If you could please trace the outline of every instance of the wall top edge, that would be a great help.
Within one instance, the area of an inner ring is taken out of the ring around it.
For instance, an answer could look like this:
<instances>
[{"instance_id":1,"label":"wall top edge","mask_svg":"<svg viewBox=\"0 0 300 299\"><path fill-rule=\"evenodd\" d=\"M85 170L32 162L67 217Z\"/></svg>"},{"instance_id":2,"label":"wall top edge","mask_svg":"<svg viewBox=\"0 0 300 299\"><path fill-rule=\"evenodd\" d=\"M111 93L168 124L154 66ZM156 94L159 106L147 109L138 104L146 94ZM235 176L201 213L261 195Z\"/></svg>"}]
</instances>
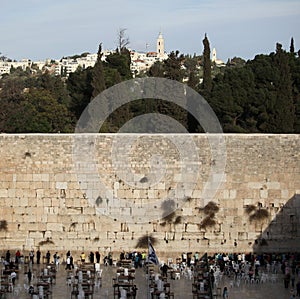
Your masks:
<instances>
[{"instance_id":1,"label":"wall top edge","mask_svg":"<svg viewBox=\"0 0 300 299\"><path fill-rule=\"evenodd\" d=\"M216 135L217 136L221 135L231 137L229 136L250 137L294 137L299 138L300 134L275 134L251 133L247 134L243 133L191 133L187 134L183 133L15 133L17 134L11 133L1 133L0 138L5 137L17 137L36 136L57 137L61 136L65 136L69 137L82 135L99 136L165 136L163 135L170 136L180 136L184 135L197 136L212 136Z\"/></svg>"}]
</instances>

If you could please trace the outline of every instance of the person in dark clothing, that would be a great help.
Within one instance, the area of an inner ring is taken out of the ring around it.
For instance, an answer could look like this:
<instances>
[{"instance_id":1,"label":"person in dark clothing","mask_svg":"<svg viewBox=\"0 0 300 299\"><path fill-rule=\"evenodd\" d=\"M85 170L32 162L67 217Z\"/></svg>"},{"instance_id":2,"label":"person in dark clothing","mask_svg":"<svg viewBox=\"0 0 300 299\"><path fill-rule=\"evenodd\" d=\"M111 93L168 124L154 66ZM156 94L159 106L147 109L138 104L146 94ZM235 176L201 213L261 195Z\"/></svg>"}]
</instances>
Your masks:
<instances>
[{"instance_id":1,"label":"person in dark clothing","mask_svg":"<svg viewBox=\"0 0 300 299\"><path fill-rule=\"evenodd\" d=\"M96 258L96 262L99 263L100 263L100 254L98 250L95 254Z\"/></svg>"},{"instance_id":2,"label":"person in dark clothing","mask_svg":"<svg viewBox=\"0 0 300 299\"><path fill-rule=\"evenodd\" d=\"M167 272L169 268L167 264L165 263L161 268L162 273L163 277L167 277Z\"/></svg>"},{"instance_id":3,"label":"person in dark clothing","mask_svg":"<svg viewBox=\"0 0 300 299\"><path fill-rule=\"evenodd\" d=\"M19 250L18 249L15 255L15 263L18 264L19 263L21 254Z\"/></svg>"},{"instance_id":4,"label":"person in dark clothing","mask_svg":"<svg viewBox=\"0 0 300 299\"><path fill-rule=\"evenodd\" d=\"M37 250L36 255L37 264L40 264L41 253L40 250Z\"/></svg>"},{"instance_id":5,"label":"person in dark clothing","mask_svg":"<svg viewBox=\"0 0 300 299\"><path fill-rule=\"evenodd\" d=\"M75 269L74 268L73 258L71 254L70 257L70 265L71 269Z\"/></svg>"},{"instance_id":6,"label":"person in dark clothing","mask_svg":"<svg viewBox=\"0 0 300 299\"><path fill-rule=\"evenodd\" d=\"M28 283L29 285L31 283L32 275L32 273L30 269L29 269L27 273Z\"/></svg>"},{"instance_id":7,"label":"person in dark clothing","mask_svg":"<svg viewBox=\"0 0 300 299\"><path fill-rule=\"evenodd\" d=\"M9 250L7 250L6 254L6 258L5 258L8 263L10 262L10 259L11 255Z\"/></svg>"},{"instance_id":8,"label":"person in dark clothing","mask_svg":"<svg viewBox=\"0 0 300 299\"><path fill-rule=\"evenodd\" d=\"M94 263L94 254L95 253L91 252L90 251L89 258L90 263Z\"/></svg>"},{"instance_id":9,"label":"person in dark clothing","mask_svg":"<svg viewBox=\"0 0 300 299\"><path fill-rule=\"evenodd\" d=\"M51 256L49 251L47 251L46 256L47 264L50 264L50 258Z\"/></svg>"}]
</instances>

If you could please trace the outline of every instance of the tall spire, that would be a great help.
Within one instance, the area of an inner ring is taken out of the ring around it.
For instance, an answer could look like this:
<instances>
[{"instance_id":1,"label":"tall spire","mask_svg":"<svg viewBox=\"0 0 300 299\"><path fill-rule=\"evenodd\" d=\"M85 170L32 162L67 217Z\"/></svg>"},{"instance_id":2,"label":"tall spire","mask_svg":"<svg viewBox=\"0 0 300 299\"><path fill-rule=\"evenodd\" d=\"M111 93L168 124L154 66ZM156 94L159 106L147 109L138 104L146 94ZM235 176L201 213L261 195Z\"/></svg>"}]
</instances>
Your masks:
<instances>
[{"instance_id":1,"label":"tall spire","mask_svg":"<svg viewBox=\"0 0 300 299\"><path fill-rule=\"evenodd\" d=\"M163 58L165 53L164 48L164 39L160 30L159 35L157 39L157 53L158 57Z\"/></svg>"}]
</instances>

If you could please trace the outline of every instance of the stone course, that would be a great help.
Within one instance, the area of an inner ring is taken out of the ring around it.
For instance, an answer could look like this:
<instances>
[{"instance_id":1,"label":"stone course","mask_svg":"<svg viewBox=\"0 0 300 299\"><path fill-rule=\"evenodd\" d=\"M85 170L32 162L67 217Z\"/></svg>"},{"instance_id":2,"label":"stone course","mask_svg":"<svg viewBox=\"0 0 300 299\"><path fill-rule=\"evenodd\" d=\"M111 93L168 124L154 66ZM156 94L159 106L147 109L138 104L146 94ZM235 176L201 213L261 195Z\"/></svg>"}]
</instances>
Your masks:
<instances>
[{"instance_id":1,"label":"stone course","mask_svg":"<svg viewBox=\"0 0 300 299\"><path fill-rule=\"evenodd\" d=\"M149 234L157 239L156 250L170 254L185 251L220 251L285 250L300 250L300 135L224 134L227 155L224 176L217 172L212 177L211 189L217 181L221 182L213 200L220 209L213 215L202 212L209 199L203 197L203 190L213 168L221 162L213 159L207 134L191 135L135 135L93 134L78 142L73 134L1 134L0 139L0 220L8 225L0 230L0 249L6 248L26 250L39 248L43 250L77 251L98 249L102 252L134 249L139 238ZM198 159L193 151L189 162L180 151L179 142L184 147L185 138L193 138ZM256 210L268 210L267 217L251 220L246 208L253 205ZM200 223L207 217L215 220L214 224L205 227ZM263 238L268 245L259 246ZM178 144L171 143L176 139ZM199 170L194 174L195 167Z\"/></svg>"}]
</instances>

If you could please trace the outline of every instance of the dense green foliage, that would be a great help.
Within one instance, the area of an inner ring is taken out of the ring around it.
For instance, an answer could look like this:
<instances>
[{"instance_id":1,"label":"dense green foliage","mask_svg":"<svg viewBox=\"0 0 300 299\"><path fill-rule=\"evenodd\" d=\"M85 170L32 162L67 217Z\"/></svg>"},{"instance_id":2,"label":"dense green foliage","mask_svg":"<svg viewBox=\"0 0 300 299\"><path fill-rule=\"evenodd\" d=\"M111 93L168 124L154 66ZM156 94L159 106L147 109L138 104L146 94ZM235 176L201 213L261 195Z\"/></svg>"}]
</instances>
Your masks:
<instances>
[{"instance_id":1,"label":"dense green foliage","mask_svg":"<svg viewBox=\"0 0 300 299\"><path fill-rule=\"evenodd\" d=\"M210 51L207 37L203 39L204 49L202 56L181 55L178 51L171 52L168 59L162 62L156 62L144 76L161 77L183 82L204 96L215 112L225 132L262 133L300 133L300 61L299 52L295 51L293 38L289 51L285 51L280 44L276 45L275 52L268 55L258 55L252 60L245 61L237 57L228 61L226 67L219 68L208 59ZM130 70L130 53L126 48L109 55L105 61L101 61L101 46L100 44L97 62L93 68L80 69L66 77L56 76L36 70L30 70L12 69L10 74L2 76L0 80L0 101L1 105L0 122L0 132L12 133L41 132L73 132L78 119L90 101L105 89L132 77ZM116 132L128 121L134 117L148 113L159 113L167 115L174 119L191 132L201 132L202 130L193 118L183 109L175 104L159 99L139 99L121 107L112 113L103 126L100 132ZM160 125L158 118L157 123L152 123L153 127ZM203 77L203 84L199 82ZM113 103L107 103L109 107Z\"/></svg>"},{"instance_id":2,"label":"dense green foliage","mask_svg":"<svg viewBox=\"0 0 300 299\"><path fill-rule=\"evenodd\" d=\"M275 133L299 133L299 76L300 58L291 53L285 52L282 48L280 44L277 44L276 52L269 55L257 55L253 60L249 61L242 67L232 67L226 68L224 73L218 75L214 78L212 90L207 99L216 113L222 125L225 132L252 132Z\"/></svg>"}]
</instances>

